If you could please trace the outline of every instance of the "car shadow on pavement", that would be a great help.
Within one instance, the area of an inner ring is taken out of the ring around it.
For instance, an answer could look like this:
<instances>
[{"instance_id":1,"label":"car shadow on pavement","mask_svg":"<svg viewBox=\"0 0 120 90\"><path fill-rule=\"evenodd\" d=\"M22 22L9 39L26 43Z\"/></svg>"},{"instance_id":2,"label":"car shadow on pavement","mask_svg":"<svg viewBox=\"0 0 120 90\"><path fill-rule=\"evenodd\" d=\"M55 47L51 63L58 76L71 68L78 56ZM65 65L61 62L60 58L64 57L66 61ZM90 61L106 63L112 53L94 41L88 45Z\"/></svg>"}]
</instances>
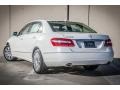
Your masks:
<instances>
[{"instance_id":1,"label":"car shadow on pavement","mask_svg":"<svg viewBox=\"0 0 120 90\"><path fill-rule=\"evenodd\" d=\"M97 69L93 71L86 70L85 71L83 67L75 68L67 68L69 67L65 68L56 68L50 69L45 73L43 74L52 74L67 73L72 75L76 75L91 76L107 76L116 75L120 75L120 58L114 58L113 62L109 63L111 64L105 65L100 65ZM3 58L5 57L1 57L0 62L1 63L8 63L10 62L8 62ZM15 59L17 60L15 60L10 63L16 62L26 62L26 61L21 59L19 60Z\"/></svg>"},{"instance_id":2,"label":"car shadow on pavement","mask_svg":"<svg viewBox=\"0 0 120 90\"><path fill-rule=\"evenodd\" d=\"M63 69L59 68L53 69L52 70L48 70L47 74L54 74L63 73L67 73L72 75L76 75L91 76L107 76L116 75L120 75L120 59L115 58L113 61L114 62L109 63L111 64L105 65L101 65L95 70L94 71L84 70L85 69L80 67L78 68L61 68Z\"/></svg>"},{"instance_id":3,"label":"car shadow on pavement","mask_svg":"<svg viewBox=\"0 0 120 90\"><path fill-rule=\"evenodd\" d=\"M22 62L27 60L20 59L17 59L17 58L11 61L7 61L2 55L0 58L0 63L8 63L12 62L10 63L19 62L17 61Z\"/></svg>"}]
</instances>

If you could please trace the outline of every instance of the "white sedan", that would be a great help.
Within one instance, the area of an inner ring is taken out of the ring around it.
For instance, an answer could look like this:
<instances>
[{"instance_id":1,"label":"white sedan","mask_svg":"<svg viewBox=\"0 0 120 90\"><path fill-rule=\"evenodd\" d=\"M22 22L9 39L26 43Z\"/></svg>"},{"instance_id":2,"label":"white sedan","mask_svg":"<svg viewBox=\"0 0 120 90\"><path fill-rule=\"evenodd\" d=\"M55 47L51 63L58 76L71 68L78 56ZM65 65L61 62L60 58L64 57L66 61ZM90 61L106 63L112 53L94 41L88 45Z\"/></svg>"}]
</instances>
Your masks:
<instances>
[{"instance_id":1,"label":"white sedan","mask_svg":"<svg viewBox=\"0 0 120 90\"><path fill-rule=\"evenodd\" d=\"M65 67L82 66L87 70L92 70L96 69L99 65L104 64L106 64L112 61L114 53L113 54L112 44L111 40L108 35L105 35L97 34L97 32L92 29L84 24L78 22L64 21L53 21L39 20L35 20L25 25L19 33L15 32L14 32L12 37L8 40L4 49L4 56L6 60L11 61L16 59L14 58L19 58L32 62L33 64L34 71L37 73L44 73L48 68L49 67L57 67L61 66Z\"/></svg>"}]
</instances>

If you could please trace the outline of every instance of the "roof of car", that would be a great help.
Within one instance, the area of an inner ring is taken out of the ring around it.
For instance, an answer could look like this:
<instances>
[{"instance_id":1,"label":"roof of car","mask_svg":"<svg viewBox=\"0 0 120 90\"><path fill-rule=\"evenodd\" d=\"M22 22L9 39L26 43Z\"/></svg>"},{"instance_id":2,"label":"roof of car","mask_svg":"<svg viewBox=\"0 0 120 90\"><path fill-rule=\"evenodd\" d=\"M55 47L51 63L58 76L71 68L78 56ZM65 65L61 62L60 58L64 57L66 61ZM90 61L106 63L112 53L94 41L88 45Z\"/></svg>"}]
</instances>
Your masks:
<instances>
[{"instance_id":1,"label":"roof of car","mask_svg":"<svg viewBox=\"0 0 120 90\"><path fill-rule=\"evenodd\" d=\"M33 20L29 22L39 22L39 21L43 22L47 21L56 22L61 22L66 21L68 20L51 20L39 19L35 19L37 20ZM78 22L80 24L85 25L84 23ZM67 21L69 22L76 22L78 21Z\"/></svg>"},{"instance_id":2,"label":"roof of car","mask_svg":"<svg viewBox=\"0 0 120 90\"><path fill-rule=\"evenodd\" d=\"M68 21L66 20L47 20L41 19L37 19L32 21Z\"/></svg>"},{"instance_id":3,"label":"roof of car","mask_svg":"<svg viewBox=\"0 0 120 90\"><path fill-rule=\"evenodd\" d=\"M39 19L35 19L37 20L33 20L30 22L39 21L50 21L59 22L62 21L60 22L64 21L75 22L77 21L64 20L51 20Z\"/></svg>"}]
</instances>

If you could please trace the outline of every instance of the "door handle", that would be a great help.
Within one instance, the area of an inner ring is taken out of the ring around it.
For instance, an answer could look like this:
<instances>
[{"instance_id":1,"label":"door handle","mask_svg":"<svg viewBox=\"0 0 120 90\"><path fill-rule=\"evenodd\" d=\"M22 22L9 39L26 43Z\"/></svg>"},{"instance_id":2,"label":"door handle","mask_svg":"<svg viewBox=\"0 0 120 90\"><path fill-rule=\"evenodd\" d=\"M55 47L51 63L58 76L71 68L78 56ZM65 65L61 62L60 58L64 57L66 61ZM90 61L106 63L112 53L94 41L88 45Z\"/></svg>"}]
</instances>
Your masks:
<instances>
[{"instance_id":1,"label":"door handle","mask_svg":"<svg viewBox=\"0 0 120 90\"><path fill-rule=\"evenodd\" d=\"M23 36L22 37L21 35L17 37L21 40L23 40Z\"/></svg>"}]
</instances>

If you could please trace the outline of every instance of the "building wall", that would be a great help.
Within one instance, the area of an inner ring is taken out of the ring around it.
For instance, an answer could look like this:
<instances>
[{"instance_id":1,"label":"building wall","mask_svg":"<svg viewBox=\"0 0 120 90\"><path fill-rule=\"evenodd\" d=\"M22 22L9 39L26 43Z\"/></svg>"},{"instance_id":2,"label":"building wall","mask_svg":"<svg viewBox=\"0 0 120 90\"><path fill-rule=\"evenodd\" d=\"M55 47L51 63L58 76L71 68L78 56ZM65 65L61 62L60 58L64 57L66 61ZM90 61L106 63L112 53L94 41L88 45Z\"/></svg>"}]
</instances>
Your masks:
<instances>
[{"instance_id":1,"label":"building wall","mask_svg":"<svg viewBox=\"0 0 120 90\"><path fill-rule=\"evenodd\" d=\"M82 6L84 5L75 5L77 6L71 5L70 7L69 14L70 12L69 17L69 19L72 21L76 21L84 23L88 25L88 6L86 5Z\"/></svg>"},{"instance_id":2,"label":"building wall","mask_svg":"<svg viewBox=\"0 0 120 90\"><path fill-rule=\"evenodd\" d=\"M66 18L66 13L67 7L65 6L46 6L43 5L39 6L11 6L11 29L12 33L14 31L20 31L20 30L25 24L26 23L33 20L40 19L55 20L65 20Z\"/></svg>"},{"instance_id":3,"label":"building wall","mask_svg":"<svg viewBox=\"0 0 120 90\"><path fill-rule=\"evenodd\" d=\"M1 56L3 52L3 48L6 41L9 37L9 6L0 6L0 56Z\"/></svg>"},{"instance_id":4,"label":"building wall","mask_svg":"<svg viewBox=\"0 0 120 90\"><path fill-rule=\"evenodd\" d=\"M32 20L39 19L56 20L66 20L67 12L67 6L65 5L59 5L53 6L49 5L43 6L45 5L42 5L38 6L0 6L0 55L2 55L3 45L4 47L5 42L12 33L12 32L16 31L20 31L20 30L25 24L26 23ZM115 57L120 58L120 54L119 56L120 51L119 47L120 43L120 39L119 41L120 35L119 37L120 31L120 10L120 6L90 6L90 8L89 10L89 6L85 5L80 5L74 6L76 5L70 5L70 12L69 17L71 21L75 21L82 22L88 25L88 21L90 26L91 27L97 31L98 33L109 34L113 42L113 45L115 53ZM89 11L90 10L90 13L88 13Z\"/></svg>"},{"instance_id":5,"label":"building wall","mask_svg":"<svg viewBox=\"0 0 120 90\"><path fill-rule=\"evenodd\" d=\"M119 49L120 43L120 6L91 6L90 11L90 26L100 33L107 34L110 36L113 43L113 47L115 52L115 57L119 57L120 59L120 47Z\"/></svg>"}]
</instances>

